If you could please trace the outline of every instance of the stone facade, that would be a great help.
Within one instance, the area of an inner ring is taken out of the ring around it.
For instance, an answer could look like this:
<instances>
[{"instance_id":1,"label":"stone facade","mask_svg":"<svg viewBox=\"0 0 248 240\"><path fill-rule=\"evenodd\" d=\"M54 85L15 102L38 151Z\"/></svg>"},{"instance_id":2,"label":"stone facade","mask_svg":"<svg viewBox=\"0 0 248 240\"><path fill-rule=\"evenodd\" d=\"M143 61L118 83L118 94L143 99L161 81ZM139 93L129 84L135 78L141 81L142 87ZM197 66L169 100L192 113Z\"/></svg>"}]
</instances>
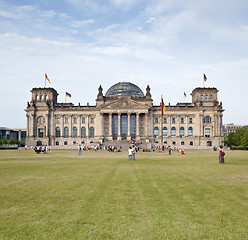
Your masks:
<instances>
[{"instance_id":1,"label":"stone facade","mask_svg":"<svg viewBox=\"0 0 248 240\"><path fill-rule=\"evenodd\" d=\"M53 146L53 148L76 148L77 144L88 145L96 145L114 141L121 143L133 139L140 141L148 147L154 147L162 143L166 146L188 149L205 149L220 145L223 140L222 125L223 110L222 103L218 103L217 94L218 90L215 88L196 88L191 92L192 99L192 103L179 103L173 106L169 104L163 118L161 116L161 106L154 106L149 86L147 86L145 95L135 84L124 82L113 85L103 96L103 90L101 86L98 89L98 93L95 106L87 105L83 106L70 103L57 103L58 92L52 88L34 88L31 90L32 94L32 100L28 102L26 110L27 116L27 128L26 145L31 146L42 144Z\"/></svg>"}]
</instances>

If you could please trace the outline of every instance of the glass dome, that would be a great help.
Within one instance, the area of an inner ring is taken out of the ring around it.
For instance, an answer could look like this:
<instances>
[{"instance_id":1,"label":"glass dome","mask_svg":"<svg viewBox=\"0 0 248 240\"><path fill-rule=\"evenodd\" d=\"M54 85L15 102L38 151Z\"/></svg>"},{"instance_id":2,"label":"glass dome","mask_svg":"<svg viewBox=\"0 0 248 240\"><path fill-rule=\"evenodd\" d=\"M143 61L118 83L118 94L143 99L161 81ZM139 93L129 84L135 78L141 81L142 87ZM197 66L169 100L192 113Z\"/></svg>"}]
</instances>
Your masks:
<instances>
[{"instance_id":1,"label":"glass dome","mask_svg":"<svg viewBox=\"0 0 248 240\"><path fill-rule=\"evenodd\" d=\"M141 89L137 86L129 82L120 82L112 86L108 89L106 93L106 97L121 96L128 96L143 97L144 95L144 94Z\"/></svg>"}]
</instances>

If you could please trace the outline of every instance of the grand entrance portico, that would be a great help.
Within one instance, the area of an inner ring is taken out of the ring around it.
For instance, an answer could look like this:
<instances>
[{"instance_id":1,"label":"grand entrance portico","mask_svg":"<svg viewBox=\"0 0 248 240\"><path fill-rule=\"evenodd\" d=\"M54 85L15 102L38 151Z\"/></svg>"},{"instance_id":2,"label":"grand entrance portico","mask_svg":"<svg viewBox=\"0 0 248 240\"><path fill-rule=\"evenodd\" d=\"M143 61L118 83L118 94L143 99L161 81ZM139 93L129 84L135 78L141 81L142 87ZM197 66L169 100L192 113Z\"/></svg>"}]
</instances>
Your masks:
<instances>
[{"instance_id":1,"label":"grand entrance portico","mask_svg":"<svg viewBox=\"0 0 248 240\"><path fill-rule=\"evenodd\" d=\"M148 138L146 129L147 127L147 112L137 112L121 111L123 112L113 110L113 112L109 113L103 113L104 119L103 123L104 127L103 128L104 130L103 135L105 139L110 140L129 140L133 139L140 140L141 138L144 139Z\"/></svg>"}]
</instances>

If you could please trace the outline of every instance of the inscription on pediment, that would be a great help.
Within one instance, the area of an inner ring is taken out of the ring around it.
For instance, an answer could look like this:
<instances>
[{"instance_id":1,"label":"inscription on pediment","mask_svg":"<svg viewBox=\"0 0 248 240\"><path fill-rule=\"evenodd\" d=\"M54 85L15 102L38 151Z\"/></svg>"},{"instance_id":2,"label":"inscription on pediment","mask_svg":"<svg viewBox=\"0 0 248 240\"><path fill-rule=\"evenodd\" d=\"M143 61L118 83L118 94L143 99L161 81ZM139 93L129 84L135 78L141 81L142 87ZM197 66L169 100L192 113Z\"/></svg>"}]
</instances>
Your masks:
<instances>
[{"instance_id":1,"label":"inscription on pediment","mask_svg":"<svg viewBox=\"0 0 248 240\"><path fill-rule=\"evenodd\" d=\"M146 109L148 108L144 105L137 102L132 102L124 99L122 100L111 103L107 104L109 105L103 106L103 108L112 109L138 109L143 108L141 109Z\"/></svg>"}]
</instances>

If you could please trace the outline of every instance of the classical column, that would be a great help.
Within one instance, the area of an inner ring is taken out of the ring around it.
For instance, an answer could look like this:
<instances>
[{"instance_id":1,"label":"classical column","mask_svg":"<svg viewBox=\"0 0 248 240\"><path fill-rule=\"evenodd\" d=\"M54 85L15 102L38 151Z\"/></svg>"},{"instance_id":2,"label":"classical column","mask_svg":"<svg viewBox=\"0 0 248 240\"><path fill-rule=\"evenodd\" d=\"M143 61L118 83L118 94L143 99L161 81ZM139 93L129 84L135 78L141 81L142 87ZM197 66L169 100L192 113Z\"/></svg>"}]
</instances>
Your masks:
<instances>
[{"instance_id":1,"label":"classical column","mask_svg":"<svg viewBox=\"0 0 248 240\"><path fill-rule=\"evenodd\" d=\"M168 138L171 137L171 116L169 116L168 119L168 123L169 123L167 132L168 136Z\"/></svg>"},{"instance_id":2,"label":"classical column","mask_svg":"<svg viewBox=\"0 0 248 240\"><path fill-rule=\"evenodd\" d=\"M144 116L144 137L147 138L148 136L148 113L145 113Z\"/></svg>"},{"instance_id":3,"label":"classical column","mask_svg":"<svg viewBox=\"0 0 248 240\"><path fill-rule=\"evenodd\" d=\"M118 113L118 135L117 140L121 140L121 113Z\"/></svg>"},{"instance_id":4,"label":"classical column","mask_svg":"<svg viewBox=\"0 0 248 240\"><path fill-rule=\"evenodd\" d=\"M36 128L37 124L35 120L35 114L31 114L31 121L30 125L33 126L31 130L30 128L31 132L31 137L36 137L37 135L37 126Z\"/></svg>"},{"instance_id":5,"label":"classical column","mask_svg":"<svg viewBox=\"0 0 248 240\"><path fill-rule=\"evenodd\" d=\"M127 140L131 140L130 131L130 124L131 126L130 121L130 117L131 113L127 113L128 121L128 131Z\"/></svg>"},{"instance_id":6,"label":"classical column","mask_svg":"<svg viewBox=\"0 0 248 240\"><path fill-rule=\"evenodd\" d=\"M100 129L101 129L100 133L100 137L103 137L101 138L105 137L104 126L104 113L100 113L100 115L101 121L100 119L101 124Z\"/></svg>"},{"instance_id":7,"label":"classical column","mask_svg":"<svg viewBox=\"0 0 248 240\"><path fill-rule=\"evenodd\" d=\"M136 138L138 141L140 137L139 134L139 113L136 113Z\"/></svg>"},{"instance_id":8,"label":"classical column","mask_svg":"<svg viewBox=\"0 0 248 240\"><path fill-rule=\"evenodd\" d=\"M109 113L109 136L112 140L112 113Z\"/></svg>"},{"instance_id":9,"label":"classical column","mask_svg":"<svg viewBox=\"0 0 248 240\"><path fill-rule=\"evenodd\" d=\"M45 137L49 137L49 116L50 115L46 114L46 120L45 120L46 122L45 127L46 125Z\"/></svg>"},{"instance_id":10,"label":"classical column","mask_svg":"<svg viewBox=\"0 0 248 240\"><path fill-rule=\"evenodd\" d=\"M27 119L27 125L26 136L29 137L30 132L29 128L30 124L29 121L29 117L30 116L26 115Z\"/></svg>"}]
</instances>

